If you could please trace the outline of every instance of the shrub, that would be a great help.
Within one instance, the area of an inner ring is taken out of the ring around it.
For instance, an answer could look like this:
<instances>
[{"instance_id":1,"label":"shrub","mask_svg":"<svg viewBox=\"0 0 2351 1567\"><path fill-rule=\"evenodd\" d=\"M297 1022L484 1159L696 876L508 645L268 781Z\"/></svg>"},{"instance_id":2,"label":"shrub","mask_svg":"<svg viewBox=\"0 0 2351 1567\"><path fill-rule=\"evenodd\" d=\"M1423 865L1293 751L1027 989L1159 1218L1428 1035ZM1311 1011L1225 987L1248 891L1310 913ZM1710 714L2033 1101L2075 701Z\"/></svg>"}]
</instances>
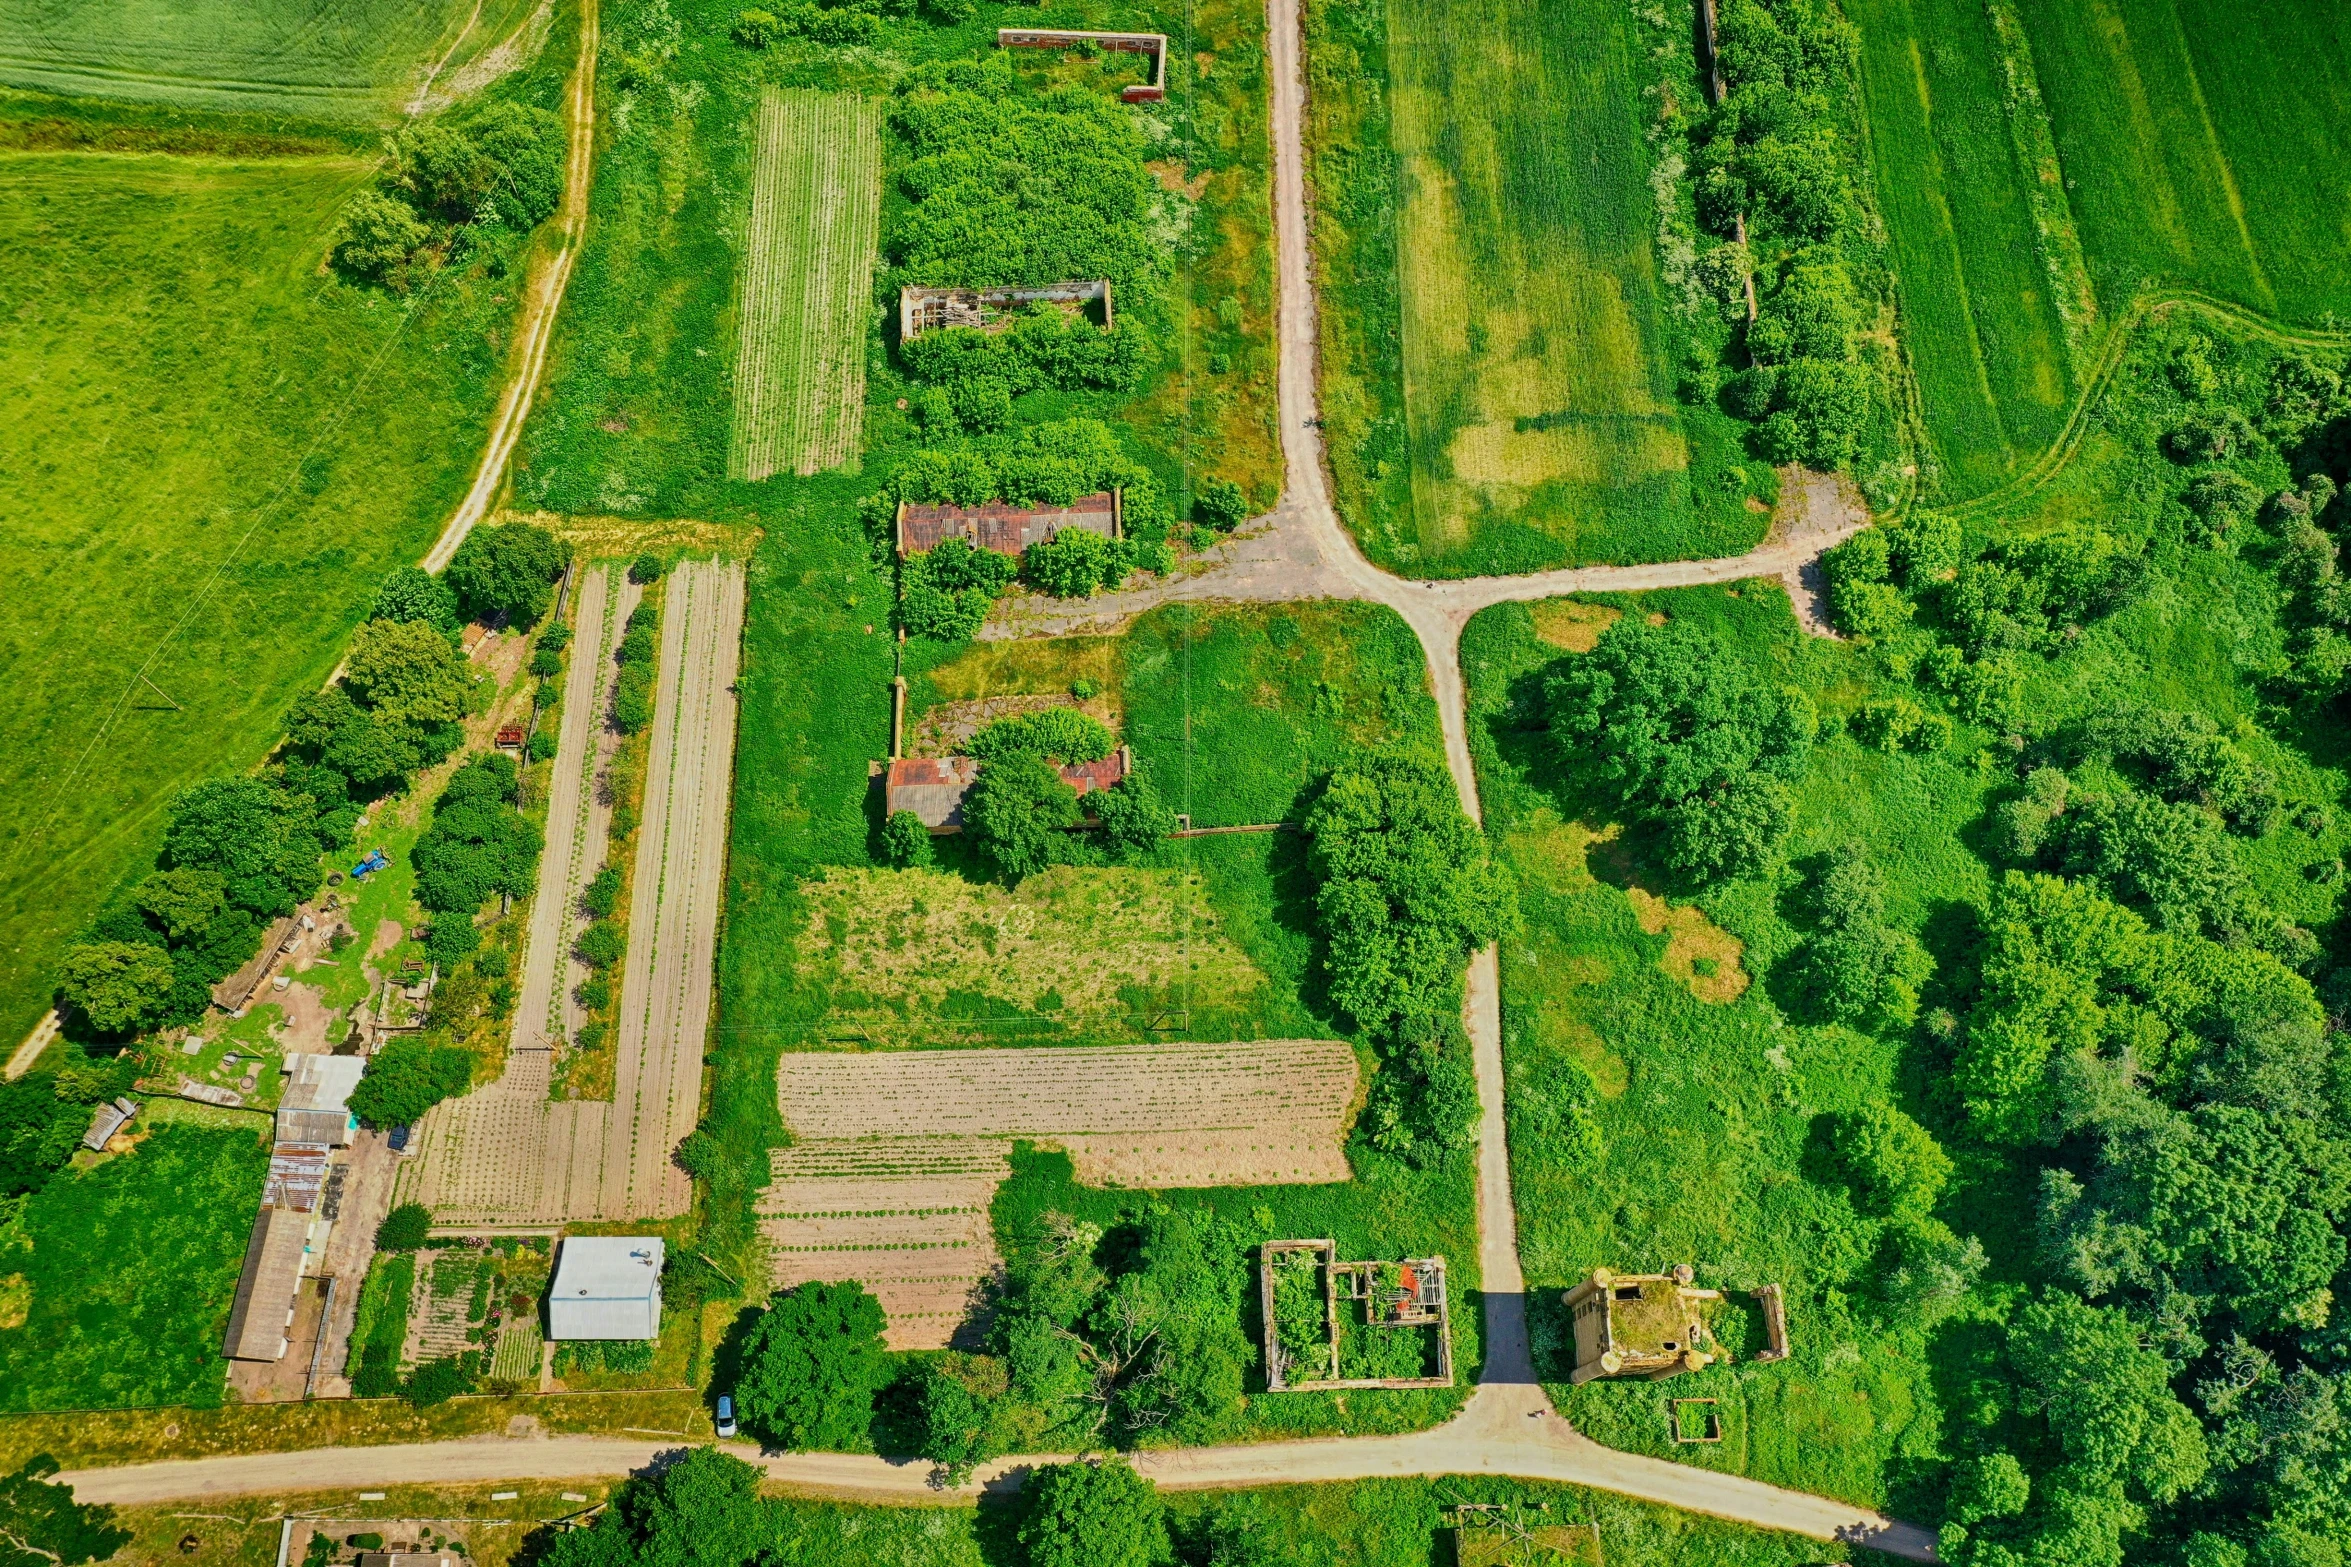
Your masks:
<instances>
[{"instance_id":1,"label":"shrub","mask_svg":"<svg viewBox=\"0 0 2351 1567\"><path fill-rule=\"evenodd\" d=\"M739 12L730 31L733 41L746 48L763 49L784 35L781 24L773 13L757 9L748 9Z\"/></svg>"},{"instance_id":2,"label":"shrub","mask_svg":"<svg viewBox=\"0 0 2351 1567\"><path fill-rule=\"evenodd\" d=\"M615 866L607 865L600 869L584 888L581 899L582 909L596 919L610 918L616 907L621 881L620 871Z\"/></svg>"},{"instance_id":3,"label":"shrub","mask_svg":"<svg viewBox=\"0 0 2351 1567\"><path fill-rule=\"evenodd\" d=\"M1115 747L1115 739L1105 724L1077 708L1056 706L1028 713L1014 714L993 720L970 740L968 753L986 761L1022 754L1045 756L1066 764L1080 764L1108 758Z\"/></svg>"},{"instance_id":4,"label":"shrub","mask_svg":"<svg viewBox=\"0 0 2351 1567\"><path fill-rule=\"evenodd\" d=\"M642 552L635 557L628 570L629 580L641 585L648 585L659 580L665 572L664 564L660 557L648 551Z\"/></svg>"},{"instance_id":5,"label":"shrub","mask_svg":"<svg viewBox=\"0 0 2351 1567\"><path fill-rule=\"evenodd\" d=\"M403 1391L409 1402L418 1407L430 1407L472 1390L474 1377L464 1357L450 1356L427 1361L412 1372Z\"/></svg>"},{"instance_id":6,"label":"shrub","mask_svg":"<svg viewBox=\"0 0 2351 1567\"><path fill-rule=\"evenodd\" d=\"M1872 1029L1908 1027L1916 1018L1920 989L1933 966L1915 938L1886 926L1882 879L1856 842L1836 850L1822 875L1814 896L1820 924L1806 946L1804 962L1808 991L1824 1015L1839 1022Z\"/></svg>"},{"instance_id":7,"label":"shrub","mask_svg":"<svg viewBox=\"0 0 2351 1567\"><path fill-rule=\"evenodd\" d=\"M911 554L900 566L899 622L909 633L943 641L962 641L976 634L999 593L1013 581L1019 567L1013 558L975 547L961 539L949 539L930 552Z\"/></svg>"},{"instance_id":8,"label":"shrub","mask_svg":"<svg viewBox=\"0 0 2351 1567\"><path fill-rule=\"evenodd\" d=\"M414 256L428 244L432 233L408 205L374 190L361 190L350 199L341 215L330 250L335 266L354 277L377 282L397 282Z\"/></svg>"},{"instance_id":9,"label":"shrub","mask_svg":"<svg viewBox=\"0 0 2351 1567\"><path fill-rule=\"evenodd\" d=\"M1034 586L1057 598L1083 598L1114 582L1111 541L1092 531L1067 527L1048 540L1028 546L1022 557L1022 575Z\"/></svg>"},{"instance_id":10,"label":"shrub","mask_svg":"<svg viewBox=\"0 0 2351 1567\"><path fill-rule=\"evenodd\" d=\"M2261 504L2261 493L2252 482L2229 470L2211 467L2198 473L2182 498L2191 518L2190 541L2215 548L2226 542L2231 531L2251 519Z\"/></svg>"},{"instance_id":11,"label":"shrub","mask_svg":"<svg viewBox=\"0 0 2351 1567\"><path fill-rule=\"evenodd\" d=\"M1901 1110L1881 1100L1871 1100L1855 1111L1836 1117L1831 1140L1863 1211L1877 1215L1910 1219L1923 1218L1934 1206L1952 1172L1952 1163L1929 1133Z\"/></svg>"},{"instance_id":12,"label":"shrub","mask_svg":"<svg viewBox=\"0 0 2351 1567\"><path fill-rule=\"evenodd\" d=\"M1929 711L1908 697L1896 696L1873 698L1856 711L1850 722L1855 734L1867 744L1884 751L1904 750L1922 752L1938 750L1949 743L1953 725L1947 716Z\"/></svg>"},{"instance_id":13,"label":"shrub","mask_svg":"<svg viewBox=\"0 0 2351 1567\"><path fill-rule=\"evenodd\" d=\"M558 736L552 728L542 727L532 731L528 743L527 755L532 762L539 763L550 761L556 756L558 749Z\"/></svg>"},{"instance_id":14,"label":"shrub","mask_svg":"<svg viewBox=\"0 0 2351 1567\"><path fill-rule=\"evenodd\" d=\"M890 865L899 868L928 867L935 859L931 832L920 817L909 809L892 812L885 823L882 836L885 857Z\"/></svg>"},{"instance_id":15,"label":"shrub","mask_svg":"<svg viewBox=\"0 0 2351 1567\"><path fill-rule=\"evenodd\" d=\"M375 1243L379 1250L401 1252L416 1251L427 1244L432 1220L431 1210L421 1203L409 1202L395 1206L378 1226Z\"/></svg>"},{"instance_id":16,"label":"shrub","mask_svg":"<svg viewBox=\"0 0 2351 1567\"><path fill-rule=\"evenodd\" d=\"M1249 507L1247 496L1238 484L1228 479L1212 476L1202 481L1194 493L1194 515L1199 522L1219 531L1230 532L1248 517Z\"/></svg>"},{"instance_id":17,"label":"shrub","mask_svg":"<svg viewBox=\"0 0 2351 1567\"><path fill-rule=\"evenodd\" d=\"M604 970L616 966L626 955L626 940L612 924L598 920L589 926L576 941L574 951L581 961L594 970Z\"/></svg>"}]
</instances>

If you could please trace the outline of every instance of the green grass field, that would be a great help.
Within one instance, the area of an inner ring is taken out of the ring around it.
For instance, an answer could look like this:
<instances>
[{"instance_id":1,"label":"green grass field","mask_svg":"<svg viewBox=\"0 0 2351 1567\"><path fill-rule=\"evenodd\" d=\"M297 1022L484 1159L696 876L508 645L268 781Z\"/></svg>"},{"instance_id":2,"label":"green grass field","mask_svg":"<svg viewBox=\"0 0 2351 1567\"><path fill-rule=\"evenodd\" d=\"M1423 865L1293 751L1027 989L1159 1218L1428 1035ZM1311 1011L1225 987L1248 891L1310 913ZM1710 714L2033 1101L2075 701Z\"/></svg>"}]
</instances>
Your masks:
<instances>
[{"instance_id":1,"label":"green grass field","mask_svg":"<svg viewBox=\"0 0 2351 1567\"><path fill-rule=\"evenodd\" d=\"M436 85L506 39L532 13L537 0L211 0L137 0L129 5L89 0L0 0L0 85L214 110L261 111L321 119L387 119L437 68Z\"/></svg>"},{"instance_id":2,"label":"green grass field","mask_svg":"<svg viewBox=\"0 0 2351 1567\"><path fill-rule=\"evenodd\" d=\"M2351 13L2329 0L2274 0L2254 7L2202 0L2021 0L2099 300L2110 315L2147 283L2198 288L2270 315L2303 322L2351 312L2351 273L2342 264L2351 221Z\"/></svg>"},{"instance_id":3,"label":"green grass field","mask_svg":"<svg viewBox=\"0 0 2351 1567\"><path fill-rule=\"evenodd\" d=\"M2069 409L2073 387L2065 320L2058 308L2033 210L2033 169L2020 158L2005 106L1997 35L1981 0L1857 0L1849 9L1863 34L1862 73L1881 204L1901 285L1902 322L1935 460L1928 477L1931 494L1962 497L1995 485L2054 439Z\"/></svg>"},{"instance_id":4,"label":"green grass field","mask_svg":"<svg viewBox=\"0 0 2351 1567\"><path fill-rule=\"evenodd\" d=\"M1362 5L1338 6L1314 22L1317 184L1341 192L1318 225L1326 289L1326 394L1342 510L1376 560L1416 574L1458 575L1587 561L1639 561L1736 552L1762 535L1762 517L1743 503L1769 480L1746 473L1726 420L1678 407L1658 259L1651 156L1644 138L1648 74L1623 8L1595 0L1541 6L1516 0L1441 0L1372 17Z\"/></svg>"},{"instance_id":5,"label":"green grass field","mask_svg":"<svg viewBox=\"0 0 2351 1567\"><path fill-rule=\"evenodd\" d=\"M269 1156L265 1132L166 1125L144 1138L133 1152L104 1159L94 1169L61 1171L27 1202L0 1254L0 1276L20 1275L30 1287L27 1317L0 1333L0 1411L221 1404L224 1392L221 1340Z\"/></svg>"},{"instance_id":6,"label":"green grass field","mask_svg":"<svg viewBox=\"0 0 2351 1567\"><path fill-rule=\"evenodd\" d=\"M0 548L0 569L42 613L0 623L0 670L23 696L0 720L0 788L13 804L0 834L0 1032L19 1038L47 1005L59 948L123 878L143 870L174 792L206 775L248 768L268 750L287 704L325 677L387 568L420 555L467 479L489 411L510 284L454 278L410 303L349 288L318 273L337 208L370 174L359 159L265 160L29 154L0 161L0 310L13 324L0 348L0 482L18 499Z\"/></svg>"}]
</instances>

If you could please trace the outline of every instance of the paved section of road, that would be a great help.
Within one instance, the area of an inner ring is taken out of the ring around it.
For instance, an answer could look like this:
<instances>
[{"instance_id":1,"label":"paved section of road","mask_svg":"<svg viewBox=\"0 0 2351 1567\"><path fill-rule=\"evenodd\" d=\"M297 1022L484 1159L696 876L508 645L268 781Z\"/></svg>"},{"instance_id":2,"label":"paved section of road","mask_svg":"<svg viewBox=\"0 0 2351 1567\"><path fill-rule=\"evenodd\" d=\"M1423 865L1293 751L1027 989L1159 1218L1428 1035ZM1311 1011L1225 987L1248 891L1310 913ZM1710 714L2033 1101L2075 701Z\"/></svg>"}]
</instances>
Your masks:
<instances>
[{"instance_id":1,"label":"paved section of road","mask_svg":"<svg viewBox=\"0 0 2351 1567\"><path fill-rule=\"evenodd\" d=\"M419 1156L402 1170L399 1196L426 1204L446 1226L541 1226L575 1220L661 1218L687 1211L691 1186L670 1155L696 1121L723 883L744 580L742 567L707 560L677 567L664 598L657 689L621 990L614 1100L550 1100L553 1061L546 1021L563 998L554 983L520 1014L505 1071L497 1081L434 1108L421 1124ZM634 591L616 583L602 589L602 628L592 645L586 631L603 575L584 581L579 656L593 667L572 679L588 687L588 700L567 707L558 753L578 765L570 808L596 842L576 867L548 868L555 912L535 907L531 962L537 963L540 916L565 935L547 950L555 972L570 976L570 909L602 854L603 815L589 795L590 738L601 732L613 657ZM551 813L550 861L567 850Z\"/></svg>"},{"instance_id":2,"label":"paved section of road","mask_svg":"<svg viewBox=\"0 0 2351 1567\"><path fill-rule=\"evenodd\" d=\"M506 466L529 414L543 371L553 330L585 229L593 168L595 67L598 37L598 0L581 0L579 57L567 89L567 152L565 190L558 212L557 249L536 268L514 327L513 373L498 405L474 481L422 563L425 569L436 573L445 567L472 527L482 520L503 482Z\"/></svg>"}]
</instances>

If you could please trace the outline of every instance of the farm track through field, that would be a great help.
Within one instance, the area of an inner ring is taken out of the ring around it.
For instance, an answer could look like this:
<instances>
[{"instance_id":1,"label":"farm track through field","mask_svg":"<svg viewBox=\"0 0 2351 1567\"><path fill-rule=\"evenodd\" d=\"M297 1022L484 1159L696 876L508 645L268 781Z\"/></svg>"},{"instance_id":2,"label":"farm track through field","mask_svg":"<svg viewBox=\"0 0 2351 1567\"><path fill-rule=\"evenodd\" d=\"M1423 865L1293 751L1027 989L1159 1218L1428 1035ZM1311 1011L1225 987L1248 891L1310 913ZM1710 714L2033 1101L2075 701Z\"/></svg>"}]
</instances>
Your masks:
<instances>
[{"instance_id":1,"label":"farm track through field","mask_svg":"<svg viewBox=\"0 0 2351 1567\"><path fill-rule=\"evenodd\" d=\"M580 0L580 47L566 100L567 148L564 195L558 211L556 249L535 266L511 335L513 372L494 415L474 481L422 563L427 571L441 571L471 530L484 517L503 484L507 464L522 431L543 372L553 329L585 231L593 168L595 66L598 35L598 0Z\"/></svg>"}]
</instances>

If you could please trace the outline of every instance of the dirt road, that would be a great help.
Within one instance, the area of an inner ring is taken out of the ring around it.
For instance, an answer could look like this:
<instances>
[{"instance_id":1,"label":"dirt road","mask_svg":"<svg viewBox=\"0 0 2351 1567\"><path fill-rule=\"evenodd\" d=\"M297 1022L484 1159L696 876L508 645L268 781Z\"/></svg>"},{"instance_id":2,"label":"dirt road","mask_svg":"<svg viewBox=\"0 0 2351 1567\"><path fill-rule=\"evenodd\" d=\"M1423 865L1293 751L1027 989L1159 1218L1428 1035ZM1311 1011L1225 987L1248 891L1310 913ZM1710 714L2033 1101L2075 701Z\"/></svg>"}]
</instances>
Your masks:
<instances>
[{"instance_id":1,"label":"dirt road","mask_svg":"<svg viewBox=\"0 0 2351 1567\"><path fill-rule=\"evenodd\" d=\"M514 328L513 371L497 408L474 481L422 563L425 570L437 573L446 566L467 534L486 514L502 483L507 465L534 400L559 310L585 229L593 168L595 67L598 33L598 0L581 0L579 57L567 89L567 158L564 197L558 210L557 249L535 269Z\"/></svg>"}]
</instances>

